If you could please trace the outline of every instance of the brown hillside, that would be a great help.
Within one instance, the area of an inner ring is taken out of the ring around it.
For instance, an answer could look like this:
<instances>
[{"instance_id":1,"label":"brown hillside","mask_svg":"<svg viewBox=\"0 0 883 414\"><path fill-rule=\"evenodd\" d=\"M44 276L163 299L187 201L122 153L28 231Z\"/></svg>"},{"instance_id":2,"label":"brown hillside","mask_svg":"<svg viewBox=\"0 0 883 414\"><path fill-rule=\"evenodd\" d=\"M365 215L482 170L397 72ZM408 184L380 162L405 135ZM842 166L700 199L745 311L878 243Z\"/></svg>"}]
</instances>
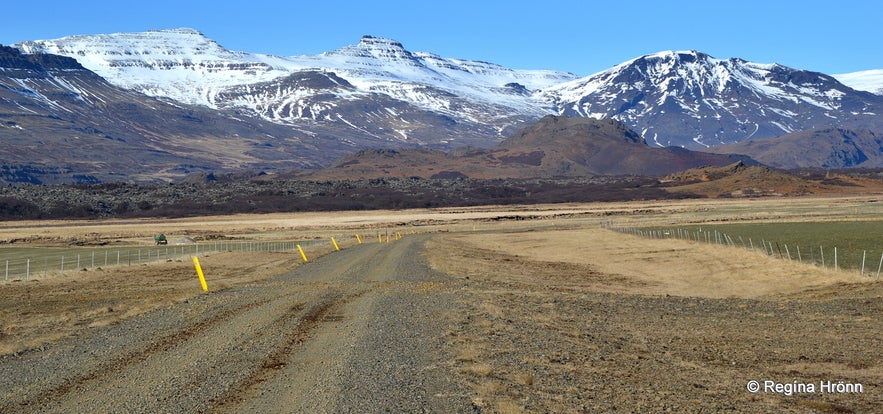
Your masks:
<instances>
[{"instance_id":1,"label":"brown hillside","mask_svg":"<svg viewBox=\"0 0 883 414\"><path fill-rule=\"evenodd\" d=\"M748 157L695 152L679 148L652 148L636 133L617 121L608 119L602 120L547 115L535 124L520 131L494 148L465 150L449 153L430 150L364 150L341 159L329 169L311 172L308 177L315 179L363 179L387 177L453 178L458 177L481 178L541 178L561 176L633 175L658 176L704 165L723 166Z\"/></svg>"},{"instance_id":2,"label":"brown hillside","mask_svg":"<svg viewBox=\"0 0 883 414\"><path fill-rule=\"evenodd\" d=\"M741 162L722 167L705 167L692 169L665 177L662 181L672 186L668 190L675 193L685 193L702 195L713 198L722 197L747 197L760 196L820 194L860 192L871 190L873 186L861 186L842 180L833 181L804 179L787 173L760 166L748 166ZM879 188L880 182L876 181L876 187Z\"/></svg>"}]
</instances>

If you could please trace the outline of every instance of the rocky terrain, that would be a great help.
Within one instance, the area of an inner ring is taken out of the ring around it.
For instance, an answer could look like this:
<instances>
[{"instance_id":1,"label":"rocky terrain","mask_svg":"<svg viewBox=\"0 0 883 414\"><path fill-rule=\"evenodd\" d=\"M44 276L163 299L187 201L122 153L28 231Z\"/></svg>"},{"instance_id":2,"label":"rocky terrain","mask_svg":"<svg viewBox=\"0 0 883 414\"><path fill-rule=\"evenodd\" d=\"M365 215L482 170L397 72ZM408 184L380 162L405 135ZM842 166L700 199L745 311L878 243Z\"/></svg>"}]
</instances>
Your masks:
<instances>
[{"instance_id":1,"label":"rocky terrain","mask_svg":"<svg viewBox=\"0 0 883 414\"><path fill-rule=\"evenodd\" d=\"M405 178L327 181L307 181L292 179L278 179L268 176L228 181L211 176L213 181L194 183L180 183L159 185L109 184L39 186L33 185L0 187L0 217L5 219L52 218L192 216L209 214L414 208L475 205L585 201L610 201L638 199L684 198L690 195L671 195L656 185L656 180L642 177L612 177L545 179L433 179Z\"/></svg>"},{"instance_id":2,"label":"rocky terrain","mask_svg":"<svg viewBox=\"0 0 883 414\"><path fill-rule=\"evenodd\" d=\"M0 183L87 183L125 181L138 182L166 181L194 173L236 169L245 164L257 169L312 167L320 165L316 157L325 157L327 163L350 150L345 144L308 157L303 155L315 148L315 139L286 127L242 115L224 114L201 106L176 104L117 87L82 66L75 59L54 55L24 55L17 49L0 46L0 130L4 144L0 149Z\"/></svg>"},{"instance_id":3,"label":"rocky terrain","mask_svg":"<svg viewBox=\"0 0 883 414\"><path fill-rule=\"evenodd\" d=\"M25 185L0 187L0 218L7 220L61 218L138 217L188 217L209 214L395 209L409 208L641 200L664 200L705 197L729 197L796 196L816 194L870 194L883 191L883 176L875 170L804 170L792 173L737 162L723 167L701 167L663 177L619 176L484 179L468 178L460 171L437 170L435 178L380 178L357 180L310 180L262 174L194 175L188 181L158 185L117 183L70 185ZM392 165L407 166L397 151L377 152Z\"/></svg>"}]
</instances>

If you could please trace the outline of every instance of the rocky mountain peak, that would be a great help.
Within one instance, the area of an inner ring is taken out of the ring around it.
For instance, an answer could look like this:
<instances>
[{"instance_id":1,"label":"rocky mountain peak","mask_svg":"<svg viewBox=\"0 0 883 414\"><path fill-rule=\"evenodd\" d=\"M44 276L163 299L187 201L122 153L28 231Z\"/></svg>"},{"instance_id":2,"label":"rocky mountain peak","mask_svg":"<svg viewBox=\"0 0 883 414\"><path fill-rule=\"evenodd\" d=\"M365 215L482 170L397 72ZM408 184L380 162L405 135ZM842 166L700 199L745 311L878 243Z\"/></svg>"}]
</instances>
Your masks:
<instances>
[{"instance_id":1,"label":"rocky mountain peak","mask_svg":"<svg viewBox=\"0 0 883 414\"><path fill-rule=\"evenodd\" d=\"M857 94L828 75L772 64L751 63L737 58L722 60L697 51L667 51L636 58L594 75L549 88L545 92L556 104L560 113L566 115L618 119L644 136L653 146L679 146L696 149L740 141L754 137L772 137L817 126L817 121L838 126L841 122L864 125L877 124L872 118L882 109L883 99L869 95Z\"/></svg>"},{"instance_id":2,"label":"rocky mountain peak","mask_svg":"<svg viewBox=\"0 0 883 414\"><path fill-rule=\"evenodd\" d=\"M339 56L347 58L354 58L363 60L359 64L365 65L404 64L411 66L423 66L419 59L396 40L366 35L361 38L359 43L355 45L351 45L327 54L327 56ZM368 63L372 61L380 61L376 63Z\"/></svg>"},{"instance_id":3,"label":"rocky mountain peak","mask_svg":"<svg viewBox=\"0 0 883 414\"><path fill-rule=\"evenodd\" d=\"M165 56L168 58L176 56L214 56L231 53L216 42L195 29L185 28L149 31L91 35L75 35L52 40L38 40L21 42L13 45L28 54L47 53L66 55L84 56L102 54L113 57L115 61L136 59L143 57Z\"/></svg>"},{"instance_id":4,"label":"rocky mountain peak","mask_svg":"<svg viewBox=\"0 0 883 414\"><path fill-rule=\"evenodd\" d=\"M400 42L393 39L371 36L373 35L365 35L360 38L359 46L368 49L384 49L388 50L390 49L405 50L404 46Z\"/></svg>"}]
</instances>

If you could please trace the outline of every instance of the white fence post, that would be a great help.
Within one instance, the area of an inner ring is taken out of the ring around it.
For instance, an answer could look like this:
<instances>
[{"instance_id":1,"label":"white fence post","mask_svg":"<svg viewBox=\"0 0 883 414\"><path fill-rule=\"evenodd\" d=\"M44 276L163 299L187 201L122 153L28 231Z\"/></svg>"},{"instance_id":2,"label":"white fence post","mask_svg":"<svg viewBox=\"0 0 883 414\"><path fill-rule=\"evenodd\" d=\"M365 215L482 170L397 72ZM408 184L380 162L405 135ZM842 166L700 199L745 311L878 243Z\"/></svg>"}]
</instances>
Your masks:
<instances>
[{"instance_id":1,"label":"white fence post","mask_svg":"<svg viewBox=\"0 0 883 414\"><path fill-rule=\"evenodd\" d=\"M860 276L863 276L865 267L866 254L866 250L864 250L863 253L862 264L861 269Z\"/></svg>"},{"instance_id":2,"label":"white fence post","mask_svg":"<svg viewBox=\"0 0 883 414\"><path fill-rule=\"evenodd\" d=\"M837 252L837 248L835 245L834 250L834 269L837 270L839 269L838 264L838 257Z\"/></svg>"},{"instance_id":3,"label":"white fence post","mask_svg":"<svg viewBox=\"0 0 883 414\"><path fill-rule=\"evenodd\" d=\"M876 279L879 279L880 275L881 267L883 267L883 253L881 253L881 257L880 262L878 266L878 270L876 275Z\"/></svg>"}]
</instances>

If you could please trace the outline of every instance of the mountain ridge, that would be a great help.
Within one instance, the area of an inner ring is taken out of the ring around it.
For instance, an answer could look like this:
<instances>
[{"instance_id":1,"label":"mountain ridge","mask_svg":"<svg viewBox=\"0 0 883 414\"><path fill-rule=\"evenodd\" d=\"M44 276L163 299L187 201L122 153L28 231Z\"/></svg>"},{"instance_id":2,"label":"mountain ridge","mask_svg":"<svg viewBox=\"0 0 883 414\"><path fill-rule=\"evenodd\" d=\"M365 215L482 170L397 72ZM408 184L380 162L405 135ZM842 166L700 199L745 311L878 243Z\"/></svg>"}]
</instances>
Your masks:
<instances>
[{"instance_id":1,"label":"mountain ridge","mask_svg":"<svg viewBox=\"0 0 883 414\"><path fill-rule=\"evenodd\" d=\"M193 28L143 32L71 36L54 40L20 42L14 48L35 59L51 59L47 53L68 57L95 76L70 83L63 72L56 76L33 75L34 81L17 79L14 73L30 70L23 61L0 63L2 125L0 136L23 164L14 167L34 166L104 179L168 180L199 171L268 170L324 167L345 154L369 148L452 150L459 147L493 148L549 114L618 120L652 146L694 149L819 127L883 130L883 96L851 89L830 76L771 64L758 64L735 58L720 60L698 51L666 51L635 58L602 72L582 78L566 72L543 70L515 70L487 62L442 57L428 52L411 52L396 40L364 35L358 43L320 54L285 57L230 51ZM80 131L114 132L84 135L58 123L39 135L53 146L76 138L105 149L103 134L132 143L144 141L137 149L156 161L138 172L132 165L115 166L118 171L103 171L93 157L74 150L67 159L45 154L28 158L28 149L39 127L22 122L22 105L43 116L44 128L53 117L77 124ZM512 163L538 159L526 153L507 156ZM77 96L105 96L107 101L79 100ZM668 149L669 154L687 154L682 150ZM165 122L164 117L189 123ZM130 107L136 111L105 109ZM162 167L161 155L170 157Z\"/></svg>"},{"instance_id":2,"label":"mountain ridge","mask_svg":"<svg viewBox=\"0 0 883 414\"><path fill-rule=\"evenodd\" d=\"M698 51L666 51L638 57L604 71L581 78L565 72L537 70L514 70L486 62L448 58L425 52L410 52L400 41L366 35L358 43L320 54L282 57L229 51L192 28L174 30L94 36L76 36L46 41L28 41L16 45L25 51L58 53L80 59L85 66L125 88L136 83L118 71L133 64L139 76L152 64L163 68L152 83L137 85L143 93L224 109L248 109L254 106L253 99L231 99L227 89L247 90L247 85L275 82L298 71L328 71L345 80L356 88L333 98L340 101L371 100L370 94L380 94L423 110L437 113L463 123L483 124L498 132L485 136L485 146L492 146L520 127L547 114L619 119L657 146L680 146L694 149L737 142L752 137L769 137L825 125L878 129L883 124L876 115L883 111L883 96L851 89L829 75L789 68L776 64L758 64L737 58L717 59ZM412 134L402 125L377 138L403 141ZM303 111L293 111L290 116L265 118L273 122L297 124ZM167 68L170 43L181 43L183 52L173 54L179 62ZM270 106L287 98L280 96L265 96L263 104ZM182 79L167 79L169 70L177 68ZM310 106L313 96L301 95L301 106ZM424 138L420 141L448 145L451 141ZM188 76L196 74L208 79L200 84ZM359 120L342 118L341 122L360 124ZM126 51L122 54L110 54L107 49ZM158 58L151 50L167 51ZM328 102L327 96L314 98Z\"/></svg>"},{"instance_id":3,"label":"mountain ridge","mask_svg":"<svg viewBox=\"0 0 883 414\"><path fill-rule=\"evenodd\" d=\"M171 180L197 171L228 170L247 165L257 168L291 168L319 166L314 157L304 157L298 154L315 147L313 138L297 131L243 116L234 117L201 107L169 103L136 92L115 87L96 74L84 68L73 59L56 55L22 55L18 49L0 46L0 134L4 144L0 149L0 182L67 183L106 181L144 181ZM274 148L275 155L265 154L266 148Z\"/></svg>"},{"instance_id":4,"label":"mountain ridge","mask_svg":"<svg viewBox=\"0 0 883 414\"><path fill-rule=\"evenodd\" d=\"M883 97L851 89L826 74L792 69L778 64L759 64L736 58L721 60L697 51L667 51L636 58L594 75L550 88L546 92L563 114L592 117L617 117L657 146L681 146L694 149L737 142L754 137L771 137L813 127L822 122L839 126L863 127L877 129L883 126L877 115L883 110Z\"/></svg>"}]
</instances>

